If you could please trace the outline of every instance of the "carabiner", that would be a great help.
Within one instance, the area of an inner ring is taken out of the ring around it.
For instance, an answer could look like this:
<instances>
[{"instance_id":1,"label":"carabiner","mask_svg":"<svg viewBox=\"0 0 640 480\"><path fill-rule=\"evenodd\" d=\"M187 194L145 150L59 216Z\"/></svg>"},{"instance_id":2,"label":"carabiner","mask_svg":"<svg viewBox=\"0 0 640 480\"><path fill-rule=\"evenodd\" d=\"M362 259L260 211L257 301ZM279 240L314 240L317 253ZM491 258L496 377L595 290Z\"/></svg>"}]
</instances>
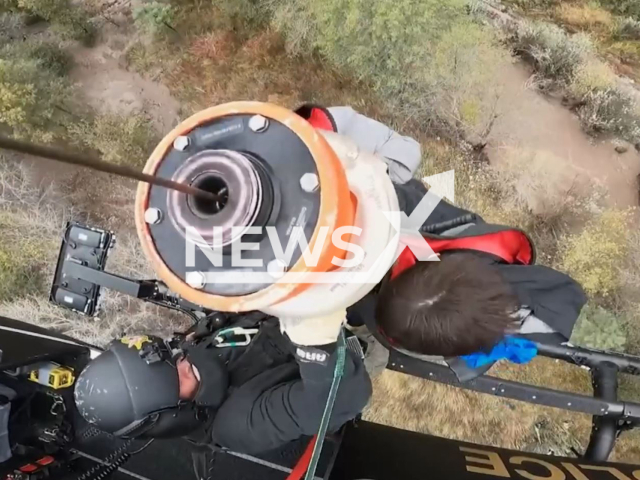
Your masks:
<instances>
[{"instance_id":1,"label":"carabiner","mask_svg":"<svg viewBox=\"0 0 640 480\"><path fill-rule=\"evenodd\" d=\"M219 331L215 337L216 344L214 345L218 348L237 347L250 345L253 336L255 335L260 331L256 328L252 329L247 329L240 327L234 327ZM235 341L227 341L227 337L233 337L235 336L244 336L244 340L239 342Z\"/></svg>"}]
</instances>

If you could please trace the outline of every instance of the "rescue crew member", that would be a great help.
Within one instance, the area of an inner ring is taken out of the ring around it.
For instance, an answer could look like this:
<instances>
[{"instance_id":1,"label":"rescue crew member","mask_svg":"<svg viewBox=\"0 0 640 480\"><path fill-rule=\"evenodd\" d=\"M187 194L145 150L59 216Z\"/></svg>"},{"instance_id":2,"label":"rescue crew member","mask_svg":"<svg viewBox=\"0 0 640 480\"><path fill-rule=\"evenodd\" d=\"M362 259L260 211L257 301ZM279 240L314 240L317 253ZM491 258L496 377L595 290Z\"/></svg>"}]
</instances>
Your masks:
<instances>
[{"instance_id":1,"label":"rescue crew member","mask_svg":"<svg viewBox=\"0 0 640 480\"><path fill-rule=\"evenodd\" d=\"M344 310L335 314L304 321L280 320L257 312L245 315L239 323L245 326L239 330L210 332L189 335L179 346L156 337L125 338L113 341L105 352L89 363L76 381L75 400L81 415L91 424L115 435L130 438L161 438L185 436L197 444L216 445L249 454L270 450L306 435L317 433L333 379L337 356L336 342L345 319ZM371 396L371 383L360 358L348 350L343 375L330 422L330 430L335 431L362 411Z\"/></svg>"}]
</instances>

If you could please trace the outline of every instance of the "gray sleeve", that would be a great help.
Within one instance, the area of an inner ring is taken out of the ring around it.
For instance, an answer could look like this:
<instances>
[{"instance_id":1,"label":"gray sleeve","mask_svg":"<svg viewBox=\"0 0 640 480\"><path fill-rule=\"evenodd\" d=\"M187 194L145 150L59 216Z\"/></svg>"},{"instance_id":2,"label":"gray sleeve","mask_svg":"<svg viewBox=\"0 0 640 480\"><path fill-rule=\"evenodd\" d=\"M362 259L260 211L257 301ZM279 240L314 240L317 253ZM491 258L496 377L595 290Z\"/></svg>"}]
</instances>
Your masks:
<instances>
[{"instance_id":1,"label":"gray sleeve","mask_svg":"<svg viewBox=\"0 0 640 480\"><path fill-rule=\"evenodd\" d=\"M387 163L390 176L393 182L403 184L411 179L420 164L421 158L421 148L419 143L411 137L403 136L381 123L357 112L350 107L330 107L329 110L335 121L338 133L348 136L364 151L381 156Z\"/></svg>"}]
</instances>

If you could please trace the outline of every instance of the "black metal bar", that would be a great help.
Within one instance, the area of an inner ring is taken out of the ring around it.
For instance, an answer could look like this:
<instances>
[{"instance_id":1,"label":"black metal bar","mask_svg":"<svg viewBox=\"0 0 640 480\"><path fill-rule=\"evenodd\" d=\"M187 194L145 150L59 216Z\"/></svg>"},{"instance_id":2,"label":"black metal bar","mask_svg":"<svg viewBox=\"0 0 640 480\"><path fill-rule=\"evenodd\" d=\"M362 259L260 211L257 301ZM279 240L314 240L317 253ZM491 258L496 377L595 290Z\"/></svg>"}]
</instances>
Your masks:
<instances>
[{"instance_id":1,"label":"black metal bar","mask_svg":"<svg viewBox=\"0 0 640 480\"><path fill-rule=\"evenodd\" d=\"M461 388L526 402L599 416L612 416L625 419L632 422L640 422L640 404L631 402L610 401L586 396L575 393L565 392L501 379L486 375L482 375L470 381L460 382L455 374L449 367L407 356L394 350L390 352L390 359L387 368L396 371Z\"/></svg>"},{"instance_id":2,"label":"black metal bar","mask_svg":"<svg viewBox=\"0 0 640 480\"><path fill-rule=\"evenodd\" d=\"M635 375L640 375L640 358L632 355L617 353L604 352L576 346L558 345L537 343L538 353L547 357L554 358L573 363L582 366L587 366L591 368L596 368L603 363L609 363L615 365L619 372Z\"/></svg>"},{"instance_id":3,"label":"black metal bar","mask_svg":"<svg viewBox=\"0 0 640 480\"><path fill-rule=\"evenodd\" d=\"M156 290L156 286L154 282L134 280L109 273L71 262L65 262L64 269L65 274L72 276L74 278L84 280L91 283L120 292L133 297L143 299L152 298Z\"/></svg>"},{"instance_id":4,"label":"black metal bar","mask_svg":"<svg viewBox=\"0 0 640 480\"><path fill-rule=\"evenodd\" d=\"M594 416L590 440L584 456L589 460L603 462L607 460L615 444L618 434L618 424L620 416L608 416L610 417ZM618 379L617 381L618 368L614 363L608 362L603 362L591 370L594 393L594 397L610 402L617 402Z\"/></svg>"}]
</instances>

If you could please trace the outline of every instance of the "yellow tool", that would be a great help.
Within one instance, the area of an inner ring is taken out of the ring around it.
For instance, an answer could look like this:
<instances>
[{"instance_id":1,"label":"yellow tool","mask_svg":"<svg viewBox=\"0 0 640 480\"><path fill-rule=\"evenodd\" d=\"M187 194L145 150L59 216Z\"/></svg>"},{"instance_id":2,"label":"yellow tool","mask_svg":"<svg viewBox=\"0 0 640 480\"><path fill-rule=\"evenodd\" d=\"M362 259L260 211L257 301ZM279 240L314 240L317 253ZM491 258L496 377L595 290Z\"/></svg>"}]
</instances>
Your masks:
<instances>
[{"instance_id":1,"label":"yellow tool","mask_svg":"<svg viewBox=\"0 0 640 480\"><path fill-rule=\"evenodd\" d=\"M75 378L72 368L61 366L51 362L52 363L41 364L36 370L32 370L29 374L29 380L54 389L66 388L74 384Z\"/></svg>"}]
</instances>

